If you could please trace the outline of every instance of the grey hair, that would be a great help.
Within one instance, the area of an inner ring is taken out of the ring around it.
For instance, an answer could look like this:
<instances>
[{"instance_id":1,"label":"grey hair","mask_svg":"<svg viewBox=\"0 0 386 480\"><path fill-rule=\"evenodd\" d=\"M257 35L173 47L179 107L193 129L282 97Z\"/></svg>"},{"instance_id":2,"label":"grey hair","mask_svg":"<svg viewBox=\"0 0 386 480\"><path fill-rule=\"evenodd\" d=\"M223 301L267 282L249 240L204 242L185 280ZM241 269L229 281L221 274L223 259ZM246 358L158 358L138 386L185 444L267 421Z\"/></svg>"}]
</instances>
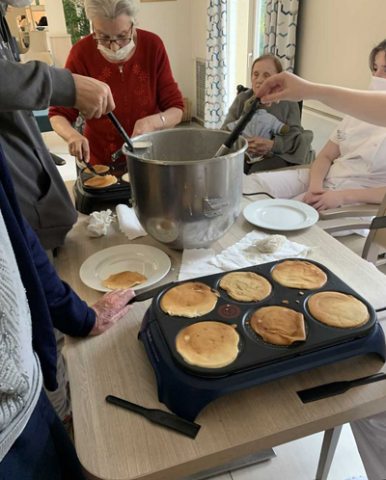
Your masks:
<instances>
[{"instance_id":1,"label":"grey hair","mask_svg":"<svg viewBox=\"0 0 386 480\"><path fill-rule=\"evenodd\" d=\"M96 17L102 17L111 20L113 20L124 13L135 20L137 14L139 10L139 0L84 0L85 13L88 19L92 21Z\"/></svg>"}]
</instances>

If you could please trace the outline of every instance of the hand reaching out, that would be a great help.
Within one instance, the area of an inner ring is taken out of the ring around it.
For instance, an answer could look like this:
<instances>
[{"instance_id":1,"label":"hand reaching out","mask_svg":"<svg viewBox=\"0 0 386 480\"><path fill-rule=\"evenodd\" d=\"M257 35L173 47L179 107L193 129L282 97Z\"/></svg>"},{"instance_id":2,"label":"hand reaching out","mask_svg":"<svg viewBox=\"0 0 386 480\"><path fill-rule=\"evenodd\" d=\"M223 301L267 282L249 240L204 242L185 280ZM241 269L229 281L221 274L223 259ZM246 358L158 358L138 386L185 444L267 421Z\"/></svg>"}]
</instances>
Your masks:
<instances>
[{"instance_id":1,"label":"hand reaching out","mask_svg":"<svg viewBox=\"0 0 386 480\"><path fill-rule=\"evenodd\" d=\"M126 304L135 296L135 292L131 289L123 289L121 290L115 290L107 293L91 307L96 313L96 322L89 335L98 335L104 332L111 327L123 317L129 310L131 306Z\"/></svg>"},{"instance_id":2,"label":"hand reaching out","mask_svg":"<svg viewBox=\"0 0 386 480\"><path fill-rule=\"evenodd\" d=\"M311 83L289 72L282 72L266 79L263 84L258 90L256 94L261 100L265 104L273 102L278 102L282 100L299 101L303 99L310 98L310 90L313 88Z\"/></svg>"}]
</instances>

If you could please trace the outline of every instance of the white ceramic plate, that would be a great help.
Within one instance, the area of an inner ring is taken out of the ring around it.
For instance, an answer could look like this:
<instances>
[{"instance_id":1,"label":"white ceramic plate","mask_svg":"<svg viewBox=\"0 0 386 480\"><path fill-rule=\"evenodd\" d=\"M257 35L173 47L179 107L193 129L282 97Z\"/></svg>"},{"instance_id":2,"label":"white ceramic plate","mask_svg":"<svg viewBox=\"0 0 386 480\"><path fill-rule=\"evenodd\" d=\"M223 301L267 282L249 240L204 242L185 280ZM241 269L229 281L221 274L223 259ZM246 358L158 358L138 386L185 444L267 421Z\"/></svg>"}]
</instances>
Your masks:
<instances>
[{"instance_id":1,"label":"white ceramic plate","mask_svg":"<svg viewBox=\"0 0 386 480\"><path fill-rule=\"evenodd\" d=\"M124 271L135 271L144 275L147 277L147 281L132 288L135 290L146 288L154 284L160 280L169 272L171 265L170 258L162 251L154 247L143 245L131 244L111 247L100 251L92 255L83 262L79 272L82 282L91 288L100 291L106 292L111 290L102 285L102 281L111 275L117 273Z\"/></svg>"},{"instance_id":2,"label":"white ceramic plate","mask_svg":"<svg viewBox=\"0 0 386 480\"><path fill-rule=\"evenodd\" d=\"M279 231L290 231L297 230L309 227L316 223L319 218L318 212L312 207L300 201L281 199L270 199L257 201L245 207L243 211L245 219L254 225L262 228Z\"/></svg>"}]
</instances>

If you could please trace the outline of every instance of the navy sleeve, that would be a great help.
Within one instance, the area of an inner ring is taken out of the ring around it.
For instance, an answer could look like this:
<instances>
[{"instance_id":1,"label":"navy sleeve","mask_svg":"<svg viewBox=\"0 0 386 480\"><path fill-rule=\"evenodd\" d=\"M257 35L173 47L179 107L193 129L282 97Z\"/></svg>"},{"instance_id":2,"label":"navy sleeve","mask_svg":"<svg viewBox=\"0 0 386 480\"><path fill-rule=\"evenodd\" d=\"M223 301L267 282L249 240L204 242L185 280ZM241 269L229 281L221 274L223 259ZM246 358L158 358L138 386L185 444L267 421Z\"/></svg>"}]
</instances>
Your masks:
<instances>
[{"instance_id":1,"label":"navy sleeve","mask_svg":"<svg viewBox=\"0 0 386 480\"><path fill-rule=\"evenodd\" d=\"M66 334L73 336L87 336L95 323L95 312L71 289L69 285L60 279L40 243L35 233L26 221L24 225L35 266L38 272L39 276L46 298L53 324L57 329Z\"/></svg>"}]
</instances>

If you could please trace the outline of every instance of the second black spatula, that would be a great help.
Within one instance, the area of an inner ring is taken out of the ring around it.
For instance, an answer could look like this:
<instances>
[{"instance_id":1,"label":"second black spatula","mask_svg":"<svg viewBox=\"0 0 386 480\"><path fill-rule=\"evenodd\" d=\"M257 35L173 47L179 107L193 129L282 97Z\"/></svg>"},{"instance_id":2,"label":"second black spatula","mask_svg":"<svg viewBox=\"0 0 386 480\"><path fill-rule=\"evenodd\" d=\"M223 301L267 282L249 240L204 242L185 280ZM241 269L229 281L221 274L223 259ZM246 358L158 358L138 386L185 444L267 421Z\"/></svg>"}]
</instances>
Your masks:
<instances>
[{"instance_id":1,"label":"second black spatula","mask_svg":"<svg viewBox=\"0 0 386 480\"><path fill-rule=\"evenodd\" d=\"M355 379L343 381L339 381L325 384L299 391L297 393L303 403L306 403L314 401L336 395L341 394L354 387L367 384L384 380L386 380L386 374L381 372L376 374L371 375Z\"/></svg>"}]
</instances>

